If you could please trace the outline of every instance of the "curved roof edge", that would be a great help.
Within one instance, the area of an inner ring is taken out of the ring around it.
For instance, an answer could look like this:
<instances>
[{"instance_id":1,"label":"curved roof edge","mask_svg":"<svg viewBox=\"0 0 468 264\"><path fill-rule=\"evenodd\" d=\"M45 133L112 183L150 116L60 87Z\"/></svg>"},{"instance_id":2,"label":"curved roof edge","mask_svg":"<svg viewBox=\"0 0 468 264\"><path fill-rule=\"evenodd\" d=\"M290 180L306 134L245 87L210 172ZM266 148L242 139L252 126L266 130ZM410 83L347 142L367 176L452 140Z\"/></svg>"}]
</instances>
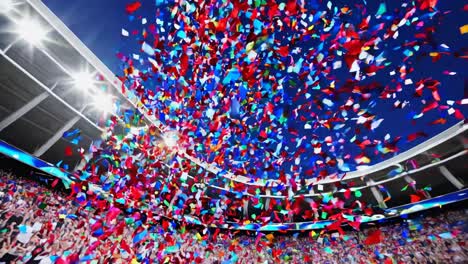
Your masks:
<instances>
[{"instance_id":1,"label":"curved roof edge","mask_svg":"<svg viewBox=\"0 0 468 264\"><path fill-rule=\"evenodd\" d=\"M347 172L343 178L338 178L337 174L326 176L323 180L311 179L306 179L306 185L311 185L326 184L361 177L387 168L398 164L424 152L462 133L468 129L468 125L463 122L465 121L461 121L440 133L412 148L384 161L378 163L370 166L365 169ZM289 185L289 183L283 183L277 180L267 180L261 179L254 181L247 177L240 175L235 175L229 172L221 176L231 180L248 185L261 187L267 185L273 187L278 184ZM185 153L185 151L181 151L180 154L194 162L212 173L217 174L223 170L212 164L207 164Z\"/></svg>"}]
</instances>

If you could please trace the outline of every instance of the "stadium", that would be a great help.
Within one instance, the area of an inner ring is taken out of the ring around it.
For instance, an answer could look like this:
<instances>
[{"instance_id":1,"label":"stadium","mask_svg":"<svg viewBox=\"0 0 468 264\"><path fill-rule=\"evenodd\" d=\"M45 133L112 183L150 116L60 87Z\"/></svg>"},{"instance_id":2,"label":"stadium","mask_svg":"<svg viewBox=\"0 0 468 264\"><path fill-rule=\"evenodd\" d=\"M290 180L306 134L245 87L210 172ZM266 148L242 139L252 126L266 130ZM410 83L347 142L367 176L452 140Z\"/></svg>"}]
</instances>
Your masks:
<instances>
[{"instance_id":1,"label":"stadium","mask_svg":"<svg viewBox=\"0 0 468 264\"><path fill-rule=\"evenodd\" d=\"M467 4L427 0L366 3L362 1L135 1L79 3L74 16L86 16L85 11L97 7L96 22L73 22L62 10L72 4L50 0L0 0L0 263L468 263L467 237L468 127L466 120L468 97L466 72ZM108 21L120 31L101 33L108 41L83 43L92 26Z\"/></svg>"}]
</instances>

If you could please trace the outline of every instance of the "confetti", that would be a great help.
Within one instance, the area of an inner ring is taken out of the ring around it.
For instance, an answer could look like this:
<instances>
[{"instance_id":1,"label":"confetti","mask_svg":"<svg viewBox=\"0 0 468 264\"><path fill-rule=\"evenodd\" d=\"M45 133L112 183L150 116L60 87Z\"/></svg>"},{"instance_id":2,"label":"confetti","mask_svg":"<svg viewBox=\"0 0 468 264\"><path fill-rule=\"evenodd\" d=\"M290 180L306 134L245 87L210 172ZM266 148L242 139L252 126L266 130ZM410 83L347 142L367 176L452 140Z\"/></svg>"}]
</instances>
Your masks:
<instances>
[{"instance_id":1,"label":"confetti","mask_svg":"<svg viewBox=\"0 0 468 264\"><path fill-rule=\"evenodd\" d=\"M459 108L467 100L448 96L445 89L461 70L448 63L432 68L446 60L458 59L459 50L450 42L442 43L438 34L448 12L439 9L435 0L422 0L393 3L381 1L372 6L316 1L303 2L227 1L195 3L189 1L167 2L157 0L153 10L143 10L141 1L130 2L125 7L130 23L121 26L121 35L136 47L130 51L122 50L117 54L123 70L118 74L125 92L154 124L148 124L140 112L123 107L108 118L102 142L93 143L84 168L74 176L83 181L71 184L72 200L84 210L95 210L97 215L89 226L96 243L89 247L101 247L101 242L110 237L122 255L130 256L123 262L144 263L144 256L133 249L143 247L157 249L158 262L171 263L170 253L181 249L181 240L204 245L213 254L217 254L210 237L225 243L231 233L215 230L227 225L235 227L254 226L254 231L265 225L294 221L334 221L327 229L337 235L309 234L324 243L321 249L330 254L335 253L330 241L342 239L344 223L360 230L362 218L377 215L379 210L361 199L368 195L354 182L344 181L347 172L368 168L403 151L433 135L434 131L465 117ZM252 241L233 241L223 256L209 255L233 263L244 257L235 250L240 245L261 251L282 238L271 234L256 233ZM373 245L382 242L384 232L378 230L369 234L364 244ZM413 202L425 199L424 195L406 193L416 189L414 184L403 187L402 193ZM291 260L284 247L271 250L277 263ZM176 226L194 223L202 227L194 234ZM75 130L63 134L65 139L78 143L80 132ZM387 177L397 177L407 169L402 167L388 169ZM385 202L391 200L391 192L377 184ZM96 194L89 186L98 186L109 195ZM72 156L74 148L66 147L64 156ZM71 212L62 212L63 217L76 218ZM278 198L263 199L266 192ZM377 248L373 254L381 256L385 253ZM243 217L243 210L256 209ZM325 185L321 180L332 180Z\"/></svg>"}]
</instances>

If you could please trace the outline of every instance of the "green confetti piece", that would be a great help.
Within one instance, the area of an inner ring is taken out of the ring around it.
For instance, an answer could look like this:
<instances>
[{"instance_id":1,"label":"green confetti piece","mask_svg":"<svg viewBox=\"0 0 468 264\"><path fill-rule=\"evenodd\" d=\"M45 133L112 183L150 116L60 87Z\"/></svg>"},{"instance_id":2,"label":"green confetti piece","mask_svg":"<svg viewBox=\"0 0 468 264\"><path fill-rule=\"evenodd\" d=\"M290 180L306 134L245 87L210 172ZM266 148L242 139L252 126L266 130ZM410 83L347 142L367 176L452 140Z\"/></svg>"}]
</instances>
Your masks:
<instances>
[{"instance_id":1,"label":"green confetti piece","mask_svg":"<svg viewBox=\"0 0 468 264\"><path fill-rule=\"evenodd\" d=\"M382 4L381 2L378 10L376 14L376 16L380 16L386 12L386 5L383 1Z\"/></svg>"},{"instance_id":2,"label":"green confetti piece","mask_svg":"<svg viewBox=\"0 0 468 264\"><path fill-rule=\"evenodd\" d=\"M127 225L130 224L134 223L134 219L132 218L125 218L125 222Z\"/></svg>"},{"instance_id":3,"label":"green confetti piece","mask_svg":"<svg viewBox=\"0 0 468 264\"><path fill-rule=\"evenodd\" d=\"M327 217L327 213L326 212L322 212L321 214L321 218L324 219L328 218Z\"/></svg>"}]
</instances>

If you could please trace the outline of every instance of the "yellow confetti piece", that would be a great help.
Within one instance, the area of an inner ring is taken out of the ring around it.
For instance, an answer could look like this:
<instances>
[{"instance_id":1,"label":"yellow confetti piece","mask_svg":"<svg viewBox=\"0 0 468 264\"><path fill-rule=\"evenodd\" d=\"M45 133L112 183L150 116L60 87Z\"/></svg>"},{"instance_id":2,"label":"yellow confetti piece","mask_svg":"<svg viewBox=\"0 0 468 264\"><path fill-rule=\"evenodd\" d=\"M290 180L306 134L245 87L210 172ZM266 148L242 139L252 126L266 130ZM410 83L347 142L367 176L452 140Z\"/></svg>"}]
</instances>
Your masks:
<instances>
[{"instance_id":1,"label":"yellow confetti piece","mask_svg":"<svg viewBox=\"0 0 468 264\"><path fill-rule=\"evenodd\" d=\"M370 159L367 157L363 157L361 160L362 163L367 163L365 164L370 163Z\"/></svg>"},{"instance_id":2,"label":"yellow confetti piece","mask_svg":"<svg viewBox=\"0 0 468 264\"><path fill-rule=\"evenodd\" d=\"M266 234L266 238L271 242L274 238L274 235L273 234L269 234L267 236Z\"/></svg>"},{"instance_id":3,"label":"yellow confetti piece","mask_svg":"<svg viewBox=\"0 0 468 264\"><path fill-rule=\"evenodd\" d=\"M246 52L248 52L253 49L253 48L255 44L255 42L251 41L253 42L249 42L246 46Z\"/></svg>"},{"instance_id":4,"label":"yellow confetti piece","mask_svg":"<svg viewBox=\"0 0 468 264\"><path fill-rule=\"evenodd\" d=\"M468 24L465 25L460 27L460 32L461 34L465 34L468 33Z\"/></svg>"}]
</instances>

